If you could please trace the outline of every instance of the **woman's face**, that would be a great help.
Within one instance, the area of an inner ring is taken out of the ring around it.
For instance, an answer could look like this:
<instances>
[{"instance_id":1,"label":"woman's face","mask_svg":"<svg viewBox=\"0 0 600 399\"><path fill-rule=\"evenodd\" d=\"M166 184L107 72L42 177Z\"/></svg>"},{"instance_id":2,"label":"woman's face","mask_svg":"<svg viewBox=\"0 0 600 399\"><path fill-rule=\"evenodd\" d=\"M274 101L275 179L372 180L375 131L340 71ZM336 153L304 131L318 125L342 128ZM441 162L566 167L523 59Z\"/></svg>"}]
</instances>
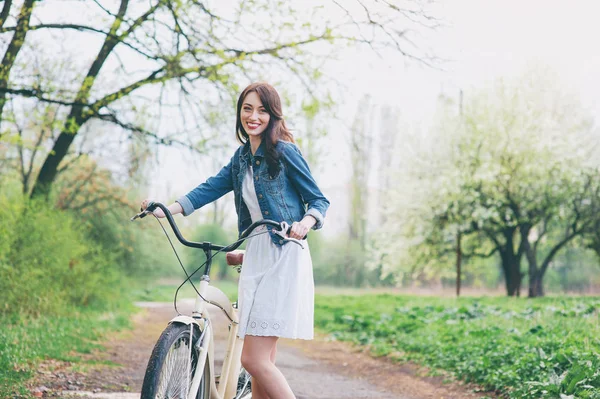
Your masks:
<instances>
[{"instance_id":1,"label":"woman's face","mask_svg":"<svg viewBox=\"0 0 600 399\"><path fill-rule=\"evenodd\" d=\"M249 136L254 137L260 136L264 132L268 125L270 120L270 115L264 108L259 96L256 92L251 92L246 95L243 101L240 113L240 119L243 127Z\"/></svg>"}]
</instances>

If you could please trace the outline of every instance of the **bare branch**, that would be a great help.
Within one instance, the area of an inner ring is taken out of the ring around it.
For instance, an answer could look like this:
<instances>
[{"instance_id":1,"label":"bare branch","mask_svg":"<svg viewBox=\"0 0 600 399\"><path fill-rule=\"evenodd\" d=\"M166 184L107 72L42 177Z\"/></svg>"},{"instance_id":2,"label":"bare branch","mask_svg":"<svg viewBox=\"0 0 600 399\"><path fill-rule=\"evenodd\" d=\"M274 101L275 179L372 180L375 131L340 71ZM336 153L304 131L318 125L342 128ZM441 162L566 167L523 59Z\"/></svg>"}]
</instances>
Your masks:
<instances>
[{"instance_id":1,"label":"bare branch","mask_svg":"<svg viewBox=\"0 0 600 399\"><path fill-rule=\"evenodd\" d=\"M105 113L96 115L97 118L117 125L129 131L134 132L140 133L154 140L155 144L166 145L178 145L185 148L192 150L199 153L204 153L197 148L189 144L177 139L169 137L161 137L156 133L148 130L140 126L137 126L131 123L122 121L113 113Z\"/></svg>"},{"instance_id":2,"label":"bare branch","mask_svg":"<svg viewBox=\"0 0 600 399\"><path fill-rule=\"evenodd\" d=\"M29 31L33 31L43 29L47 29L60 30L64 29L82 32L98 33L116 40L121 44L127 47L149 59L159 60L159 57L151 55L130 43L125 40L121 35L112 34L109 32L89 26L74 24L54 23L56 24L42 24L29 27ZM15 31L17 28L15 25L10 27L5 27L0 29L0 33Z\"/></svg>"},{"instance_id":3,"label":"bare branch","mask_svg":"<svg viewBox=\"0 0 600 399\"><path fill-rule=\"evenodd\" d=\"M499 251L499 249L496 245L493 249L486 253L483 253L475 251L475 250L471 252L467 253L468 252L463 252L464 257L471 257L488 258L492 257L495 253Z\"/></svg>"},{"instance_id":4,"label":"bare branch","mask_svg":"<svg viewBox=\"0 0 600 399\"><path fill-rule=\"evenodd\" d=\"M61 100L49 98L45 96L46 93L40 90L33 88L23 88L19 89L5 88L0 88L0 94L11 94L29 98L36 98L41 101L46 103L55 104L66 106L79 106L84 107L89 105L88 103L73 101Z\"/></svg>"}]
</instances>

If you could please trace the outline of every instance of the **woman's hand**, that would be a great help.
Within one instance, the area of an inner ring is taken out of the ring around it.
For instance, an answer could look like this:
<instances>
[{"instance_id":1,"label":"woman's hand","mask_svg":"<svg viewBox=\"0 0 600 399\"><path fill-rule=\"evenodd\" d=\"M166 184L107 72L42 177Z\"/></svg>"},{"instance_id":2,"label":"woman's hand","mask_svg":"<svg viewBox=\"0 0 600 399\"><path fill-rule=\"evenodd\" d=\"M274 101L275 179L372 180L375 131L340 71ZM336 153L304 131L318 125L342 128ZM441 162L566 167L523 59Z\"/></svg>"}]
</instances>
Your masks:
<instances>
[{"instance_id":1,"label":"woman's hand","mask_svg":"<svg viewBox=\"0 0 600 399\"><path fill-rule=\"evenodd\" d=\"M300 240L304 239L307 235L310 229L315 225L316 221L312 216L306 216L299 222L294 222L291 227L290 233L287 235L291 238L299 239Z\"/></svg>"},{"instance_id":2,"label":"woman's hand","mask_svg":"<svg viewBox=\"0 0 600 399\"><path fill-rule=\"evenodd\" d=\"M154 215L159 218L163 218L166 216L165 215L162 209L158 208L156 208L153 212ZM141 205L141 209L144 210L148 207L148 205L151 200L150 199L146 199L142 201Z\"/></svg>"}]
</instances>

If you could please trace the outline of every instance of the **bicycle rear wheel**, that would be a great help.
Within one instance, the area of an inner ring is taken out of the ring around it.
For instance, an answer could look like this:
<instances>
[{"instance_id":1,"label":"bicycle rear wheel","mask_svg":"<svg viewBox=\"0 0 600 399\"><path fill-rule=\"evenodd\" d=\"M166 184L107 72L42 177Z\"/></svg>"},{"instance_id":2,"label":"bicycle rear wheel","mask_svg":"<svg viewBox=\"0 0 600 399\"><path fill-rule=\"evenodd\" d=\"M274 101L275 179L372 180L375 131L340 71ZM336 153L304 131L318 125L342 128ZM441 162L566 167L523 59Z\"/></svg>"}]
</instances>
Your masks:
<instances>
[{"instance_id":1,"label":"bicycle rear wheel","mask_svg":"<svg viewBox=\"0 0 600 399\"><path fill-rule=\"evenodd\" d=\"M141 399L179 399L188 397L191 384L198 362L198 353L194 346L198 346L198 341L200 334L196 326L192 328L193 333L190 338L190 325L174 323L169 325L162 333L154 348L147 367L142 388ZM201 382L196 397L198 399L210 399L210 374L208 360L205 363Z\"/></svg>"}]
</instances>

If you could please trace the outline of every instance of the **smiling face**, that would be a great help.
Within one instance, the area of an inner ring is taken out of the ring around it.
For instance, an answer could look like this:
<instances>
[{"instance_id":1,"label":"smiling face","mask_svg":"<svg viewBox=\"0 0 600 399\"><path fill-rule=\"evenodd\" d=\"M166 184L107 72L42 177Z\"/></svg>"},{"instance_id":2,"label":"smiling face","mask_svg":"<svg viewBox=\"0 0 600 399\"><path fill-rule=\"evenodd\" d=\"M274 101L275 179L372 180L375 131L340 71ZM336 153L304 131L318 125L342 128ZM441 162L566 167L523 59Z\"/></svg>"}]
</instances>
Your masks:
<instances>
[{"instance_id":1,"label":"smiling face","mask_svg":"<svg viewBox=\"0 0 600 399\"><path fill-rule=\"evenodd\" d=\"M243 101L240 111L240 120L243 128L249 137L260 137L268 126L270 119L270 115L266 110L263 105L258 94L254 91L247 94Z\"/></svg>"}]
</instances>

